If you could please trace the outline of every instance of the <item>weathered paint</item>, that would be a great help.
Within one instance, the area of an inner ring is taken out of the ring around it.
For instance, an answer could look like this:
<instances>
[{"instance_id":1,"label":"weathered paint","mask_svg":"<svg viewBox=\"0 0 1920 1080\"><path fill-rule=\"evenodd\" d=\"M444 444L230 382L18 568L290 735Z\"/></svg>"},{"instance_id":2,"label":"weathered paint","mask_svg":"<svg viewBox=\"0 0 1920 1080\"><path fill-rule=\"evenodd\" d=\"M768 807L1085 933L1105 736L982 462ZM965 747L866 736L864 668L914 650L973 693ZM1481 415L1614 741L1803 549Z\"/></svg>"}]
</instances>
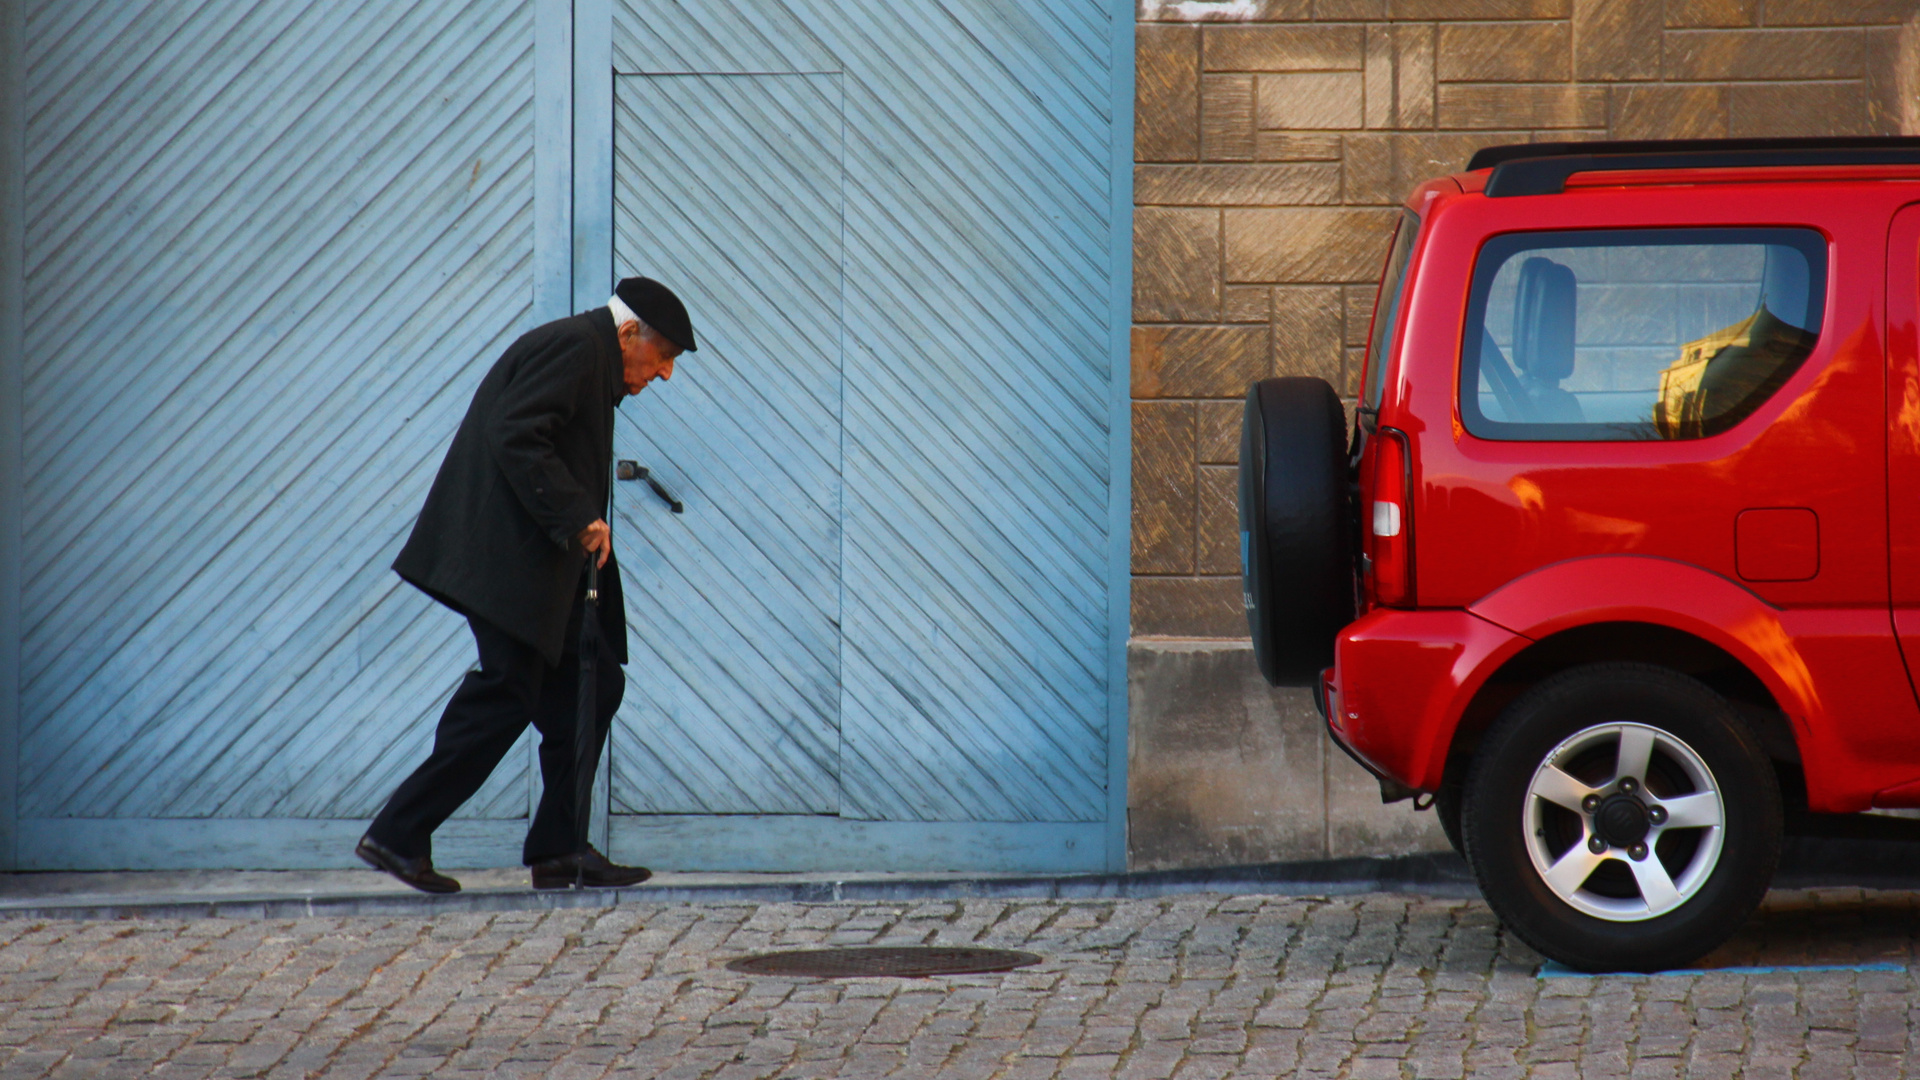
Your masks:
<instances>
[{"instance_id":1,"label":"weathered paint","mask_svg":"<svg viewBox=\"0 0 1920 1080\"><path fill-rule=\"evenodd\" d=\"M856 821L827 815L619 815L615 820L613 843L619 849L645 852L651 865L689 871L757 866L772 872L830 872L878 868L906 871L991 870L1002 872L1072 872L1104 869L1100 823L940 823ZM37 841L28 847L20 869L292 869L360 865L349 853L366 826L365 820L103 819L53 819L36 823ZM451 870L512 864L499 852L518 852L524 822L455 818L435 835L435 865Z\"/></svg>"},{"instance_id":2,"label":"weathered paint","mask_svg":"<svg viewBox=\"0 0 1920 1080\"><path fill-rule=\"evenodd\" d=\"M1108 251L1110 260L1108 306L1111 385L1108 401L1109 488L1107 513L1108 757L1106 860L1110 869L1124 869L1129 863L1129 735L1128 646L1131 628L1131 318L1134 122L1136 65L1130 61L1110 63L1111 139L1109 149ZM1110 58L1134 58L1136 26L1132 4L1121 0L1110 7Z\"/></svg>"},{"instance_id":3,"label":"weathered paint","mask_svg":"<svg viewBox=\"0 0 1920 1080\"><path fill-rule=\"evenodd\" d=\"M0 3L0 869L16 862L17 834L17 793L20 689L22 508L23 495L22 452L23 195L21 180L23 108L21 79L23 20L19 3Z\"/></svg>"},{"instance_id":4,"label":"weathered paint","mask_svg":"<svg viewBox=\"0 0 1920 1080\"><path fill-rule=\"evenodd\" d=\"M572 314L573 263L572 250L574 162L573 135L574 88L573 83L574 18L572 0L533 0L535 46L534 67L533 289L532 322L541 323ZM525 754L527 815L536 814L541 792L536 742L529 737L516 752ZM605 845L604 817L590 818L590 840ZM607 763L603 754L601 774L605 775ZM605 805L602 792L597 805Z\"/></svg>"},{"instance_id":5,"label":"weathered paint","mask_svg":"<svg viewBox=\"0 0 1920 1080\"><path fill-rule=\"evenodd\" d=\"M673 378L622 405L615 452L646 464L685 504L676 515L643 483L616 485L615 497L630 626L629 692L612 743L615 813L831 813L838 810L840 551L841 94L838 75L618 76L615 80L615 274L664 277L695 313L701 348L682 357Z\"/></svg>"},{"instance_id":6,"label":"weathered paint","mask_svg":"<svg viewBox=\"0 0 1920 1080\"><path fill-rule=\"evenodd\" d=\"M850 868L906 871L1089 872L1107 869L1102 823L1048 822L884 822L825 815L615 815L612 838L617 850L642 854L653 864L689 870L716 870L752 866L772 872L844 871Z\"/></svg>"},{"instance_id":7,"label":"weathered paint","mask_svg":"<svg viewBox=\"0 0 1920 1080\"><path fill-rule=\"evenodd\" d=\"M1113 46L1132 40L1113 26L1131 15L1105 0L1035 6L972 2L922 9L890 4L741 0L692 6L612 2L612 64L621 74L687 77L728 73L839 73L844 100L843 492L839 813L844 818L907 821L1108 822L1101 859L1119 859L1117 835L1124 738L1123 644L1124 576L1124 465L1115 450L1116 401L1124 402L1125 234L1113 221L1128 114Z\"/></svg>"},{"instance_id":8,"label":"weathered paint","mask_svg":"<svg viewBox=\"0 0 1920 1080\"><path fill-rule=\"evenodd\" d=\"M840 817L621 815L612 843L656 847L684 865L858 865L969 869L1118 867L1125 857L1126 410L1132 9L1109 0L1022 6L977 0L909 14L877 1L647 5L642 18L620 0L501 0L350 11L262 1L254 4L25 5L26 155L23 406L23 604L23 865L349 865L351 835L425 750L440 703L472 659L464 628L385 572L480 371L519 329L605 300L615 270L615 75L712 72L831 81L839 97L837 392L821 472L840 507L821 567L838 596L812 603L832 642L832 698L815 711L814 774L784 809L837 809ZM470 809L438 838L447 865L510 862L532 790L523 746ZM104 279L142 330L137 363L94 304ZM742 509L787 496L741 483ZM623 797L628 809L661 809L647 792Z\"/></svg>"},{"instance_id":9,"label":"weathered paint","mask_svg":"<svg viewBox=\"0 0 1920 1080\"><path fill-rule=\"evenodd\" d=\"M387 569L480 372L532 317L533 27L527 2L481 0L463 5L383 5L362 9L287 4L29 5L27 16L24 608L21 804L35 859L55 851L48 819L366 818L426 752L439 706L472 659L463 623L399 583ZM467 811L477 817L524 817L527 781L522 750Z\"/></svg>"},{"instance_id":10,"label":"weathered paint","mask_svg":"<svg viewBox=\"0 0 1920 1080\"><path fill-rule=\"evenodd\" d=\"M611 46L607 31L612 0L573 0L573 117L572 282L574 311L604 304L614 284L612 269L613 72Z\"/></svg>"},{"instance_id":11,"label":"weathered paint","mask_svg":"<svg viewBox=\"0 0 1920 1080\"><path fill-rule=\"evenodd\" d=\"M572 303L573 91L573 6L571 0L533 0L535 47L534 65L533 294L533 320L542 322L564 317L574 312Z\"/></svg>"}]
</instances>

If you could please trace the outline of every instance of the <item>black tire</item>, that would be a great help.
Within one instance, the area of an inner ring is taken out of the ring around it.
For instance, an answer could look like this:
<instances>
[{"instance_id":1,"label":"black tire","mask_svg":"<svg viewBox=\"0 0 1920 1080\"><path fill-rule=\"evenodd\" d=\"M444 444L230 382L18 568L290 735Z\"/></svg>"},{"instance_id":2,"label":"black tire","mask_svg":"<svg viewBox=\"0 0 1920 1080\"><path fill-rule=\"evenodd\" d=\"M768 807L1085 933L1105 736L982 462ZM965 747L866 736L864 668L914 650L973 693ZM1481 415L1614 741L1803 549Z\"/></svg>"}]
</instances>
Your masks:
<instances>
[{"instance_id":1,"label":"black tire","mask_svg":"<svg viewBox=\"0 0 1920 1080\"><path fill-rule=\"evenodd\" d=\"M1481 745L1465 786L1461 828L1470 863L1488 904L1505 925L1539 953L1572 967L1589 971L1656 971L1682 966L1722 944L1757 907L1770 883L1782 845L1783 818L1776 774L1755 739L1720 696L1694 679L1649 664L1595 664L1573 669L1542 682L1509 705ZM1636 744L1652 746L1636 784L1626 785L1615 772L1631 731ZM1562 783L1543 767L1557 754L1554 764L1577 783ZM1594 814L1563 809L1562 800L1590 806L1597 800ZM1718 828L1681 825L1695 818L1719 821ZM1552 882L1536 862L1565 871ZM1587 857L1596 838L1607 851ZM1640 828L1644 839L1627 843ZM1554 799L1535 792L1556 790Z\"/></svg>"},{"instance_id":2,"label":"black tire","mask_svg":"<svg viewBox=\"0 0 1920 1080\"><path fill-rule=\"evenodd\" d=\"M1317 686L1320 671L1332 664L1335 634L1354 618L1354 586L1344 409L1332 385L1317 377L1267 379L1251 386L1247 396L1240 455L1239 510L1243 558L1243 597L1258 665L1264 677L1275 686Z\"/></svg>"},{"instance_id":3,"label":"black tire","mask_svg":"<svg viewBox=\"0 0 1920 1080\"><path fill-rule=\"evenodd\" d=\"M1433 807L1444 834L1452 849L1464 859L1468 854L1462 834L1462 805L1464 797L1464 782L1461 775L1466 769L1451 765L1439 788L1434 794Z\"/></svg>"}]
</instances>

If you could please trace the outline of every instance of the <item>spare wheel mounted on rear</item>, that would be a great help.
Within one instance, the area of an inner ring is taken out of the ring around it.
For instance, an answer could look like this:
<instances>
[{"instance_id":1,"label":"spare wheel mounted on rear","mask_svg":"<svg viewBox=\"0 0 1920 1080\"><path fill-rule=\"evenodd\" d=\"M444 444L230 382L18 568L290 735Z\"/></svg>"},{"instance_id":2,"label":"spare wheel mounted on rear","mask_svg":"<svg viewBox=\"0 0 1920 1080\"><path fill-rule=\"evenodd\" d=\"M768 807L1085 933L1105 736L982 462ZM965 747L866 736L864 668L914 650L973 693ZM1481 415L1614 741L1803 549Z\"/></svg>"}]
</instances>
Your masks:
<instances>
[{"instance_id":1,"label":"spare wheel mounted on rear","mask_svg":"<svg viewBox=\"0 0 1920 1080\"><path fill-rule=\"evenodd\" d=\"M1275 686L1318 686L1319 672L1333 663L1335 637L1354 617L1354 570L1345 413L1335 389L1322 378L1292 377L1263 380L1249 388L1244 415L1239 470L1239 511L1243 573L1243 597L1257 661L1263 676Z\"/></svg>"}]
</instances>

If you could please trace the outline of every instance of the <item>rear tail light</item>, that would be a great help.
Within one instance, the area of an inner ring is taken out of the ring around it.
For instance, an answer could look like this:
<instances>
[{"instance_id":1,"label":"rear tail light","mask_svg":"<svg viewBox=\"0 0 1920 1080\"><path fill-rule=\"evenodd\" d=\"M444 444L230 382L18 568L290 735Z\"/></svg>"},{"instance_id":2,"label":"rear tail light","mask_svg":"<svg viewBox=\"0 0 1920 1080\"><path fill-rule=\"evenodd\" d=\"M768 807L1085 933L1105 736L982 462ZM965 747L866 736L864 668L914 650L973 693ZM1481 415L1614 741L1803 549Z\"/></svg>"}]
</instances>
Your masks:
<instances>
[{"instance_id":1,"label":"rear tail light","mask_svg":"<svg viewBox=\"0 0 1920 1080\"><path fill-rule=\"evenodd\" d=\"M1369 576L1370 596L1376 604L1395 606L1412 605L1414 596L1409 457L1405 434L1395 429L1382 427L1375 441L1371 482L1363 518L1371 572Z\"/></svg>"}]
</instances>

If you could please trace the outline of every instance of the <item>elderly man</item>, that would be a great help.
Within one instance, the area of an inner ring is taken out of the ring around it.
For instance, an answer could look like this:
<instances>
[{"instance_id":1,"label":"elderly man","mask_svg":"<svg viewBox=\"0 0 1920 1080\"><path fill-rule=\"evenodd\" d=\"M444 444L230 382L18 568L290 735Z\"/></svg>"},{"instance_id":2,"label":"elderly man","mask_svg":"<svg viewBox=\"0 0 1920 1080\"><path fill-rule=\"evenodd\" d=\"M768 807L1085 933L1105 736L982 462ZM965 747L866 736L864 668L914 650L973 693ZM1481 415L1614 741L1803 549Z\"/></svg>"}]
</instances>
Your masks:
<instances>
[{"instance_id":1,"label":"elderly man","mask_svg":"<svg viewBox=\"0 0 1920 1080\"><path fill-rule=\"evenodd\" d=\"M615 865L586 843L575 810L579 630L585 609L587 558L603 568L598 611L601 624L596 723L588 768L595 768L624 688L625 622L607 515L615 405L655 379L670 379L677 355L697 347L685 308L668 288L646 277L622 280L606 306L537 327L511 345L480 384L394 569L402 578L467 618L480 656L443 711L431 755L394 793L355 849L360 858L423 892L456 892L459 882L433 870L431 833L478 790L530 722L539 732L544 791L522 849L535 888L629 886L651 876L646 868Z\"/></svg>"}]
</instances>

